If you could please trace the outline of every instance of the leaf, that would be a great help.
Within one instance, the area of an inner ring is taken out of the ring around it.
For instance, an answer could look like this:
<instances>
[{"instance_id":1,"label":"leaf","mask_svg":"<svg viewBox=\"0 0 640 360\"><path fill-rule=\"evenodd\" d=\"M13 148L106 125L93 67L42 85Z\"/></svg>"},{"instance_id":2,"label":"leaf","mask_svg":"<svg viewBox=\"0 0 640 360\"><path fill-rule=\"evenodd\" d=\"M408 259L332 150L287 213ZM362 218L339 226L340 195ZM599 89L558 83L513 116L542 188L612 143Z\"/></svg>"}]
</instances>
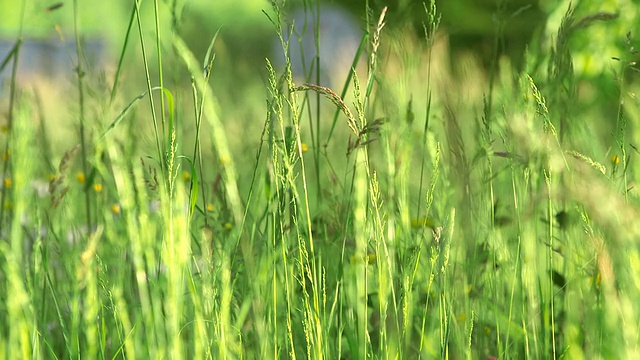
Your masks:
<instances>
[{"instance_id":1,"label":"leaf","mask_svg":"<svg viewBox=\"0 0 640 360\"><path fill-rule=\"evenodd\" d=\"M218 35L220 31L220 27L214 35L211 40L206 53L204 60L203 69L204 67L204 74L205 78L209 78L212 66L215 59L215 53L212 54L213 47L216 41Z\"/></svg>"},{"instance_id":2,"label":"leaf","mask_svg":"<svg viewBox=\"0 0 640 360\"><path fill-rule=\"evenodd\" d=\"M11 50L7 55L0 66L0 73L3 71L8 64L13 58L18 56L20 47L21 47L22 41L20 38L14 45Z\"/></svg>"},{"instance_id":3,"label":"leaf","mask_svg":"<svg viewBox=\"0 0 640 360\"><path fill-rule=\"evenodd\" d=\"M190 197L189 195L190 200L189 207L189 215L192 216L196 207L198 196L199 181L196 169L194 162L190 159L184 156L179 156L179 158L183 158L189 163L190 167L190 173L191 177L190 184Z\"/></svg>"},{"instance_id":4,"label":"leaf","mask_svg":"<svg viewBox=\"0 0 640 360\"><path fill-rule=\"evenodd\" d=\"M121 112L103 133L100 137L100 140L104 139L109 132L124 118L134 105L148 94L148 92L144 92L132 100ZM159 87L155 87L151 90L157 90L162 89Z\"/></svg>"},{"instance_id":5,"label":"leaf","mask_svg":"<svg viewBox=\"0 0 640 360\"><path fill-rule=\"evenodd\" d=\"M167 102L167 106L169 117L169 121L168 123L169 127L167 143L169 147L171 147L174 128L175 112L175 105L174 98L171 92L168 89L164 88L162 90L165 95Z\"/></svg>"}]
</instances>

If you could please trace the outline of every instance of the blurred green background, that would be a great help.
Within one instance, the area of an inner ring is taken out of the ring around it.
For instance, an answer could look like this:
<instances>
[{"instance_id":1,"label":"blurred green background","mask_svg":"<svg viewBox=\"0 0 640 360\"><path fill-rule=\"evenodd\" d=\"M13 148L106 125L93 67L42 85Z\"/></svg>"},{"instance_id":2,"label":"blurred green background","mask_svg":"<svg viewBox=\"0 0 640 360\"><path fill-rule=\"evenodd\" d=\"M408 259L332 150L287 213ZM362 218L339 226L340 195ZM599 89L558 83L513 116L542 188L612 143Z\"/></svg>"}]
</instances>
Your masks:
<instances>
[{"instance_id":1,"label":"blurred green background","mask_svg":"<svg viewBox=\"0 0 640 360\"><path fill-rule=\"evenodd\" d=\"M184 39L198 59L203 60L212 37L219 31L214 49L216 59L211 82L222 109L229 132L243 139L246 124L259 124L263 121L266 77L266 58L270 59L278 70L282 69L282 52L272 20L276 21L271 2L266 0L190 0L186 1L165 1L160 7L165 79L169 88L180 86L189 90L189 77L171 48L170 32L175 31ZM41 87L47 112L56 113L69 104L55 100L55 93L73 89L75 60L74 36L76 15L85 53L86 67L98 98L109 93L133 11L133 1L120 0L99 2L81 1L0 1L0 60L4 58L20 35L24 40L18 82L50 80ZM471 77L484 78L496 69L496 58L509 59L516 68L524 67L523 55L527 46L535 48L537 56L550 53L561 20L570 2L545 0L450 0L435 2L443 19L436 41L443 43L435 57L448 62L451 73L465 72L470 60L479 64ZM400 48L424 40L422 23L426 20L423 2L416 0L355 0L315 2L316 1L278 1L288 16L281 21L290 26L294 18L297 26L291 51L295 74L304 79L303 73L310 70L294 64L301 61L296 33L306 52L305 63L309 64L314 53L313 29L302 26L305 21L313 23L314 14L320 6L321 16L321 65L323 74L339 73L337 79L319 79L321 84L340 90L365 26L365 4L373 8L368 21L375 23L383 6L388 6L387 23L384 33L383 46ZM570 44L576 78L598 78L579 91L584 105L591 102L589 86L616 87L612 71L617 65L611 58L625 56L628 46L625 42L625 34L637 31L637 1L629 0L612 1L605 0L597 2L573 1L577 19L604 13L618 16L612 21L594 21L589 27L572 34ZM137 24L134 24L124 59L123 78L119 87L120 102L115 111L146 90ZM152 1L141 1L143 35L147 41L147 51L152 73L156 75L154 10ZM0 100L6 92L10 66L0 73ZM585 112L607 112L601 101L597 109L583 108ZM530 66L542 66L544 59L530 59ZM612 89L611 108L616 107L617 96ZM59 138L67 136L57 123ZM389 55L389 51L382 50L382 57ZM611 131L603 124L605 134Z\"/></svg>"},{"instance_id":2,"label":"blurred green background","mask_svg":"<svg viewBox=\"0 0 640 360\"><path fill-rule=\"evenodd\" d=\"M471 52L478 56L489 69L498 42L498 51L508 55L520 66L525 45L533 42L534 46L549 46L536 40L550 36L558 28L560 20L570 2L550 0L456 0L435 2L442 17L442 29L447 36L454 56L458 52ZM265 57L275 57L276 30L264 13L272 14L271 2L266 0L219 1L189 0L185 1L166 1L160 9L164 20L163 30L170 31L169 9L177 9L177 30L186 40L198 56L203 56L214 33L220 29L219 40L216 45L219 60L233 65L230 72L235 77L242 75L252 77L264 72ZM22 19L23 39L43 39L51 43L69 41L74 35L74 2L38 1L0 1L0 40L6 43L18 38ZM132 1L119 0L104 2L77 1L78 27L84 38L103 41L108 54L107 63L113 63L120 51L131 15ZM354 28L363 28L366 3L378 14L383 6L388 6L387 27L398 31L421 33L424 19L423 1L415 0L344 0L340 1L323 1L324 5L343 8L352 19ZM636 0L606 1L595 2L573 1L578 14L591 14L595 12L607 12L620 14L619 20L607 26L606 31L622 39L625 32L635 30ZM600 54L602 48L609 49L620 44L606 43L607 35L602 34L595 38L590 35L588 39L575 45L592 54ZM279 1L291 16L304 11L311 12L317 5L310 1ZM142 1L141 10L147 20L142 25L149 39L154 35L153 2ZM578 57L577 68L596 74L604 65L603 60ZM335 42L344 41L355 34L346 33L342 39L332 33L328 37ZM51 11L47 9L58 4L63 5ZM140 46L134 42L135 50ZM396 32L397 37L405 34Z\"/></svg>"}]
</instances>

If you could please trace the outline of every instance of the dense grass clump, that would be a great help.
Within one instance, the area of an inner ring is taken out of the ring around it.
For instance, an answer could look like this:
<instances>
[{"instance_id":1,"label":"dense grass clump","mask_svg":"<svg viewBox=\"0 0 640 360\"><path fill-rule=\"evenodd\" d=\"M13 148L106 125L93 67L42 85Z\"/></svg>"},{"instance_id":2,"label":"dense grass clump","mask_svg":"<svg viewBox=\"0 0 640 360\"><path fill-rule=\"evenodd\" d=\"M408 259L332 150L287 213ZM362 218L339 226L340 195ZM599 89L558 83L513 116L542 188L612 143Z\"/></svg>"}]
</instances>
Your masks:
<instances>
[{"instance_id":1,"label":"dense grass clump","mask_svg":"<svg viewBox=\"0 0 640 360\"><path fill-rule=\"evenodd\" d=\"M21 89L18 74L21 36L1 64L0 72L11 74L3 109L7 114L2 133L0 232L0 353L7 358L325 358L329 359L410 358L635 358L640 351L640 230L635 221L640 215L636 173L639 114L635 20L629 13L590 12L588 5L549 10L547 30L539 29L517 67L500 55L505 26L496 26L493 56L488 65L462 53L448 59L446 29L439 29L441 16L433 1L422 5L423 33L417 38L414 26L386 28L387 11L365 11L363 38L340 87L321 84L320 49L306 59L304 46L293 46L305 24L290 24L279 1L263 11L281 44L283 67L266 58L262 78L233 82L225 72L232 61L215 56L221 30L208 35L212 40L205 54L195 56L181 27L180 7L153 1L153 10L134 2L113 71L97 75L82 61L77 61L71 91ZM65 111L50 113L43 104L54 95ZM305 59L303 74L293 73L290 58ZM321 17L321 5L304 3L309 15ZM497 25L520 16L496 11ZM584 44L595 37L602 41L601 54ZM318 20L304 30L322 35ZM83 59L83 46L75 46L73 59ZM73 1L74 24L82 12ZM74 29L76 44L82 44L81 29ZM73 122L54 122L72 114Z\"/></svg>"}]
</instances>

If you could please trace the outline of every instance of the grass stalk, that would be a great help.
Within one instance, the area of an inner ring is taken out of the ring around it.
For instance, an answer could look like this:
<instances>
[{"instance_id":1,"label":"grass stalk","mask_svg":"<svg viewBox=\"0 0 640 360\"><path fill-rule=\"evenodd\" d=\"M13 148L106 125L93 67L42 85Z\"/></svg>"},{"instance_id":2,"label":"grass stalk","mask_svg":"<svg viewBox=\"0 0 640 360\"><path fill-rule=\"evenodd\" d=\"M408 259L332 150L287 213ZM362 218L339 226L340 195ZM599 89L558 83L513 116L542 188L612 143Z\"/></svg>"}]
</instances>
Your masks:
<instances>
[{"instance_id":1,"label":"grass stalk","mask_svg":"<svg viewBox=\"0 0 640 360\"><path fill-rule=\"evenodd\" d=\"M78 95L66 92L57 104L77 103L76 146L69 148L66 124L48 126L49 118L62 119L51 104L54 91L38 83L33 98L18 62L28 51L21 34L0 65L8 74L8 97L0 100L0 109L6 107L6 132L1 132L0 233L0 353L19 358L344 358L633 358L638 349L640 229L633 223L639 214L633 126L640 116L633 36L616 42L615 26L632 26L625 14L594 13L581 17L588 5L554 9L555 35L539 32L541 46L528 50L523 70L498 57L517 13L508 1L500 1L494 15L491 65L442 46L454 24L439 29L441 10L433 0L421 5L424 39L414 40L415 27L405 22L416 8L379 8L365 0L365 29L346 80L337 90L320 83L331 70L319 66L324 57L323 4L306 0L302 4L312 23L286 26L284 2L274 1L269 16L286 60L282 74L266 59L265 82L239 76L246 62L225 68L235 49L228 37L230 25L212 30L211 41L202 43L180 18L210 21L204 11L199 19L175 1L130 4L122 21L123 42L114 60L115 73L104 90L84 59L86 29L81 20L92 10L74 0L72 17L78 67L70 74ZM293 78L290 42L310 31L317 56L301 51L305 79ZM593 65L602 54L593 38L620 52L616 71L586 72L585 55ZM140 42L139 65L126 60L135 28ZM99 137L91 136L96 120L112 118ZM164 73L175 58L182 66L170 70L175 77L170 90ZM233 72L234 83L219 83L221 71ZM78 169L90 177L83 183L73 175ZM602 122L607 113L617 117L611 124ZM265 97L250 95L264 85ZM356 66L366 57L366 74ZM184 178L177 176L182 165L188 166ZM313 151L304 151L308 133ZM163 19L170 15L170 33ZM478 6L473 15L486 16ZM147 95L148 106L137 106Z\"/></svg>"}]
</instances>

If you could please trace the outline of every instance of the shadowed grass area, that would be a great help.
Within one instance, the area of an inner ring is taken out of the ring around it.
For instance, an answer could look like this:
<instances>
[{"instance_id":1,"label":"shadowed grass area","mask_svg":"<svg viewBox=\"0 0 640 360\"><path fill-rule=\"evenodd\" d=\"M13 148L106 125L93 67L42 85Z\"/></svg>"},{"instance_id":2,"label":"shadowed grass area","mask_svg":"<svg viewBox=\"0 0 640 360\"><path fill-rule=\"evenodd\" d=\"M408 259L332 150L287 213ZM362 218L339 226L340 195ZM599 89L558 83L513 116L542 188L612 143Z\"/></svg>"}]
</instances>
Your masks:
<instances>
[{"instance_id":1,"label":"shadowed grass area","mask_svg":"<svg viewBox=\"0 0 640 360\"><path fill-rule=\"evenodd\" d=\"M292 75L290 48L323 56L319 48L289 47L297 38L277 1L265 13L282 45L284 71L265 58L264 78L221 84L215 77L232 62L215 55L219 32L205 35L212 41L200 59L177 30L181 21L173 7L154 1L152 11L140 12L140 2L134 3L114 71L97 78L78 61L72 91L20 89L17 68L21 40L1 63L0 72L10 72L6 122L0 140L3 151L0 220L0 353L10 358L317 358L340 359L387 358L633 358L639 349L640 247L639 207L635 173L638 115L636 45L630 17L571 6L549 17L562 19L551 37L541 33L518 67L512 67L508 58L494 57L489 68L471 56L448 58L447 32L439 28L441 16L433 1L423 4L424 34L385 26L386 10L366 14L362 38L344 85L336 90L317 83L322 77L318 57L304 58L307 78ZM41 97L59 97L73 119L51 124L62 115L47 111ZM598 35L615 54L590 53L582 44ZM592 56L610 65L596 71L584 64ZM305 9L313 17L323 8L314 2ZM127 64L132 51L139 64ZM76 22L82 11L73 2ZM76 46L76 58L82 58L82 46ZM70 134L55 142L58 133ZM318 25L312 33L323 36Z\"/></svg>"}]
</instances>

